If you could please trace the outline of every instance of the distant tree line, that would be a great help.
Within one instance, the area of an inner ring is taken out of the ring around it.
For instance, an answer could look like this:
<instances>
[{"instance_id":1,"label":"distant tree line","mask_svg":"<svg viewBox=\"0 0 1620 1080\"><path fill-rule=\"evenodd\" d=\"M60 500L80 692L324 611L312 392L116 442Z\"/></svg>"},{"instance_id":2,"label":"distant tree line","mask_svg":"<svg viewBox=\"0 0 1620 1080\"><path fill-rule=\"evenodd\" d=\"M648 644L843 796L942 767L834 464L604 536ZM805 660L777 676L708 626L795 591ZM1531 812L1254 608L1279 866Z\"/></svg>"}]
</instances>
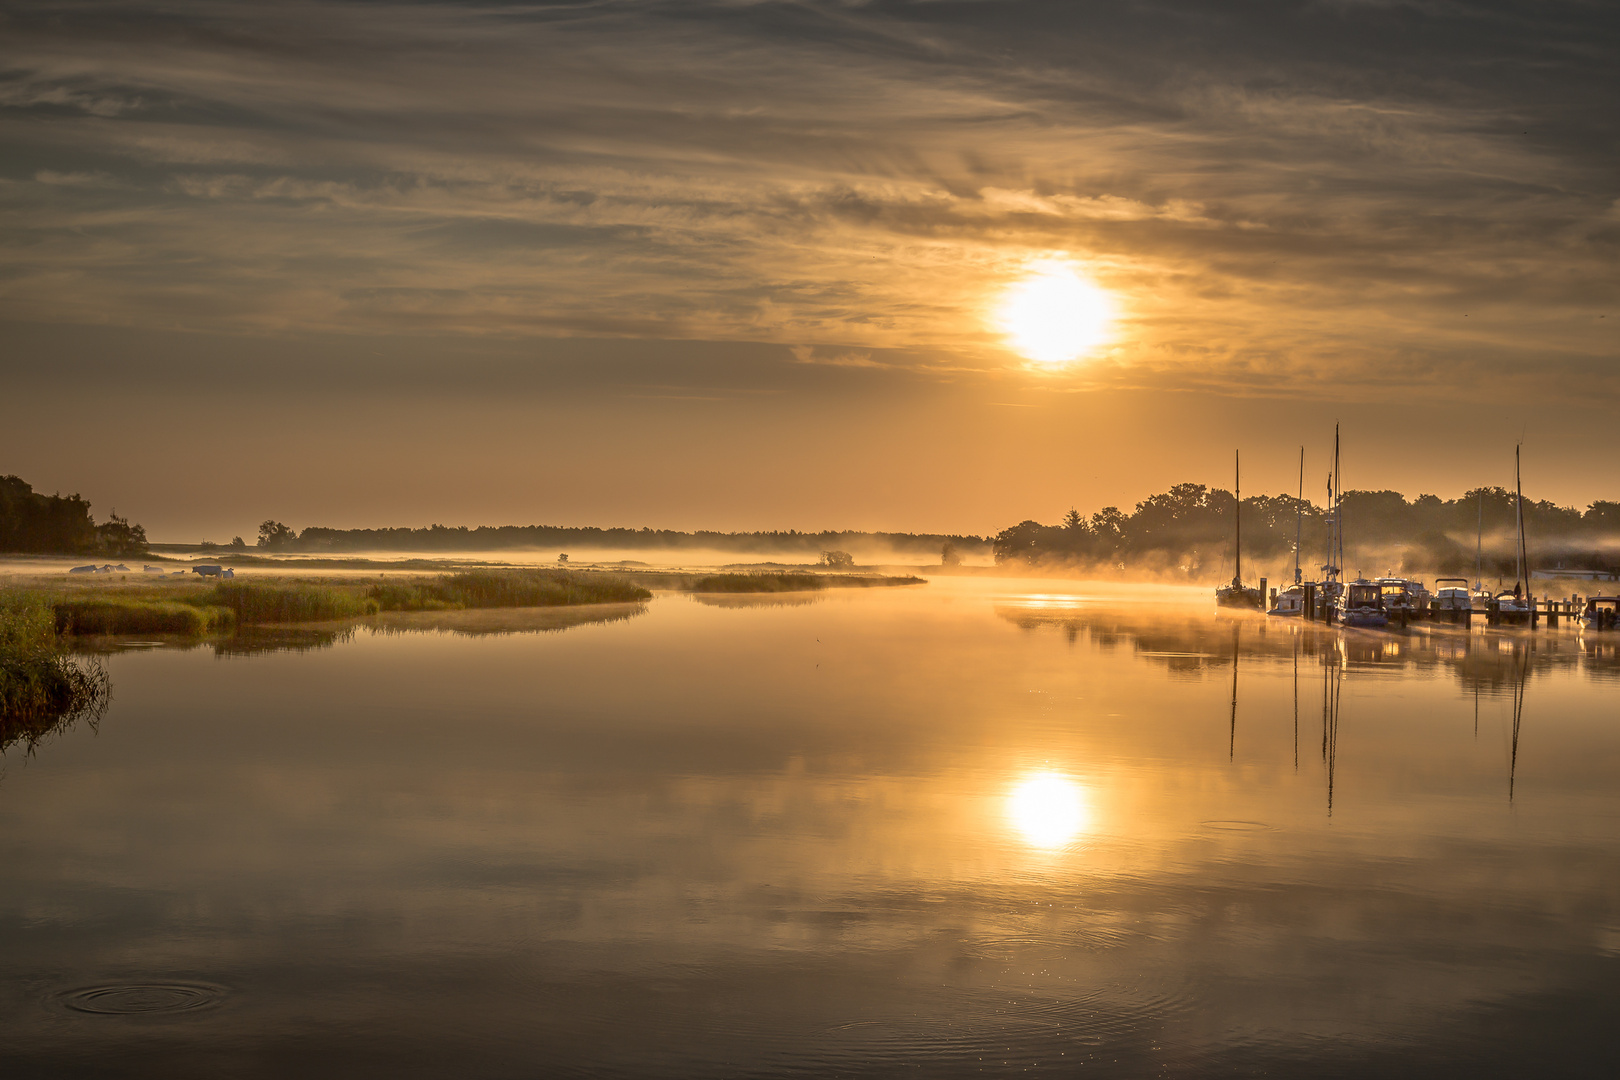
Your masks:
<instances>
[{"instance_id":1,"label":"distant tree line","mask_svg":"<svg viewBox=\"0 0 1620 1080\"><path fill-rule=\"evenodd\" d=\"M486 551L523 548L565 548L661 551L703 549L743 553L765 551L804 554L819 559L826 551L840 554L849 549L882 551L936 559L947 543L954 551L983 552L988 548L989 538L966 535L846 531L799 532L793 531L732 532L548 526L508 526L452 527L437 524L423 528L336 529L314 526L298 531L272 518L260 525L258 547L271 551L297 552L396 551Z\"/></svg>"},{"instance_id":2,"label":"distant tree line","mask_svg":"<svg viewBox=\"0 0 1620 1080\"><path fill-rule=\"evenodd\" d=\"M1087 518L1072 509L1059 525L1045 525L1029 519L1000 532L992 542L996 562L1033 565L1085 564L1160 570L1171 569L1201 577L1232 565L1236 500L1231 492L1186 482L1137 503L1131 514L1109 506ZM1461 574L1474 569L1476 536L1483 532L1485 572L1511 572L1514 565L1515 495L1501 487L1478 488L1450 501L1426 493L1410 501L1396 491L1349 491L1343 497L1341 514L1347 549L1365 557L1387 554L1391 561L1368 569L1395 568ZM1620 503L1599 500L1584 512L1545 501L1525 501L1525 527L1533 562L1543 568L1555 562L1572 569L1611 569L1620 559ZM1260 495L1242 499L1243 555L1248 566L1275 565L1284 556L1291 566L1297 526L1301 540L1301 562L1310 576L1325 558L1328 510L1293 497Z\"/></svg>"},{"instance_id":3,"label":"distant tree line","mask_svg":"<svg viewBox=\"0 0 1620 1080\"><path fill-rule=\"evenodd\" d=\"M148 544L144 528L113 512L105 523L97 524L91 514L91 504L77 494L69 496L36 494L30 485L15 475L0 476L0 551L11 553L44 554L101 554L115 556L136 556L147 554Z\"/></svg>"}]
</instances>

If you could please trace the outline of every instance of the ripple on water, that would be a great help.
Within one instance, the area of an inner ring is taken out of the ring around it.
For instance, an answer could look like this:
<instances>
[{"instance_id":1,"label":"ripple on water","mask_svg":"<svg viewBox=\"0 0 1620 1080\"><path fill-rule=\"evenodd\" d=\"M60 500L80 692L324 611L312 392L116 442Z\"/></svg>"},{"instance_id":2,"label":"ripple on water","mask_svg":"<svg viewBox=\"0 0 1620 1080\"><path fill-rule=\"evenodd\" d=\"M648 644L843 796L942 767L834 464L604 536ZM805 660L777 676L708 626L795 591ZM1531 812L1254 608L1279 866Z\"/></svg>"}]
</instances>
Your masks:
<instances>
[{"instance_id":1,"label":"ripple on water","mask_svg":"<svg viewBox=\"0 0 1620 1080\"><path fill-rule=\"evenodd\" d=\"M89 986L55 994L55 1002L74 1012L103 1015L143 1015L188 1013L208 1008L218 1003L226 995L223 987L194 983L139 983Z\"/></svg>"},{"instance_id":2,"label":"ripple on water","mask_svg":"<svg viewBox=\"0 0 1620 1080\"><path fill-rule=\"evenodd\" d=\"M1225 831L1254 832L1271 830L1272 826L1262 822L1234 820L1209 820L1201 823L1204 828Z\"/></svg>"},{"instance_id":3,"label":"ripple on water","mask_svg":"<svg viewBox=\"0 0 1620 1080\"><path fill-rule=\"evenodd\" d=\"M1191 1008L1186 993L1149 991L1117 986L1097 988L1071 996L1010 993L974 996L937 1015L856 1019L823 1029L823 1037L833 1044L824 1052L831 1058L864 1062L969 1059L991 1054L999 1059L1016 1046L1015 1056L1052 1059L1065 1048L1147 1046L1156 1041L1166 1020Z\"/></svg>"}]
</instances>

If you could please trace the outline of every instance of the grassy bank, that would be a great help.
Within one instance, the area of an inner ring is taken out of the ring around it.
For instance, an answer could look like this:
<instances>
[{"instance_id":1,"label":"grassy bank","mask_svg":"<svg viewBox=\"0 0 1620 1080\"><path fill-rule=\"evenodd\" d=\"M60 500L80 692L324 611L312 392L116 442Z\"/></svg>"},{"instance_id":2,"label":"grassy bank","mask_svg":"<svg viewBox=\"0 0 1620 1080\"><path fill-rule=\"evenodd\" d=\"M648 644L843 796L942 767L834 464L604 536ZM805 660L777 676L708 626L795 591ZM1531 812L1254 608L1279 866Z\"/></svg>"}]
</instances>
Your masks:
<instances>
[{"instance_id":1,"label":"grassy bank","mask_svg":"<svg viewBox=\"0 0 1620 1080\"><path fill-rule=\"evenodd\" d=\"M388 611L434 611L491 608L551 607L644 601L652 594L639 585L603 575L550 570L475 570L426 578L337 580L239 579L206 585L192 580L118 582L52 583L44 589L5 590L3 595L27 606L34 619L42 609L49 635L174 635L192 637L221 634L252 626L336 622Z\"/></svg>"},{"instance_id":2,"label":"grassy bank","mask_svg":"<svg viewBox=\"0 0 1620 1080\"><path fill-rule=\"evenodd\" d=\"M56 632L60 634L175 634L195 636L228 630L235 624L234 612L224 607L172 601L153 601L130 598L110 597L61 599L52 604Z\"/></svg>"},{"instance_id":3,"label":"grassy bank","mask_svg":"<svg viewBox=\"0 0 1620 1080\"><path fill-rule=\"evenodd\" d=\"M0 595L0 752L21 740L31 745L48 733L79 718L100 716L110 698L110 683L104 669L97 664L78 662L57 652L54 609L42 596L15 593Z\"/></svg>"},{"instance_id":4,"label":"grassy bank","mask_svg":"<svg viewBox=\"0 0 1620 1080\"><path fill-rule=\"evenodd\" d=\"M652 594L644 588L618 579L547 570L474 570L420 582L388 583L372 586L369 596L382 611L417 611L525 607L547 607L649 600Z\"/></svg>"},{"instance_id":5,"label":"grassy bank","mask_svg":"<svg viewBox=\"0 0 1620 1080\"><path fill-rule=\"evenodd\" d=\"M765 593L809 591L831 588L861 588L903 586L927 583L924 579L913 576L897 577L866 575L789 573L723 573L700 578L688 585L688 591L703 593Z\"/></svg>"}]
</instances>

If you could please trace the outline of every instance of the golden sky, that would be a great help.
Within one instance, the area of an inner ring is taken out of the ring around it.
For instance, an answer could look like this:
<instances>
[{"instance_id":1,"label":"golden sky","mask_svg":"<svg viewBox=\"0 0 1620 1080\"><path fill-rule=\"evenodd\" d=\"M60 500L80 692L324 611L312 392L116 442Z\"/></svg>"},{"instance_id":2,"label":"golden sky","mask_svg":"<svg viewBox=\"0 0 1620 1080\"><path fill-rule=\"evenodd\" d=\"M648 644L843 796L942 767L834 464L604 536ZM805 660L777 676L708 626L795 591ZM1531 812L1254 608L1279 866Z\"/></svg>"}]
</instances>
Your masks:
<instances>
[{"instance_id":1,"label":"golden sky","mask_svg":"<svg viewBox=\"0 0 1620 1080\"><path fill-rule=\"evenodd\" d=\"M1223 484L1231 447L1244 446L1257 490L1290 490L1299 443L1321 458L1334 418L1347 422L1347 485L1444 494L1511 480L1512 443L1524 438L1531 493L1573 503L1620 496L1614 471L1592 455L1594 424L1613 432L1617 377L1617 21L1599 6L1568 4L894 2L470 4L120 4L6 4L0 70L0 375L16 391L1 404L0 469L132 514L157 535L248 531L267 515L298 525L505 521L736 528L996 529L1015 520L1130 503L1182 479ZM1058 267L1096 285L1113 313L1105 339L1065 366L1035 365L1009 345L1001 305L1031 272ZM202 498L186 468L213 460L232 478Z\"/></svg>"}]
</instances>

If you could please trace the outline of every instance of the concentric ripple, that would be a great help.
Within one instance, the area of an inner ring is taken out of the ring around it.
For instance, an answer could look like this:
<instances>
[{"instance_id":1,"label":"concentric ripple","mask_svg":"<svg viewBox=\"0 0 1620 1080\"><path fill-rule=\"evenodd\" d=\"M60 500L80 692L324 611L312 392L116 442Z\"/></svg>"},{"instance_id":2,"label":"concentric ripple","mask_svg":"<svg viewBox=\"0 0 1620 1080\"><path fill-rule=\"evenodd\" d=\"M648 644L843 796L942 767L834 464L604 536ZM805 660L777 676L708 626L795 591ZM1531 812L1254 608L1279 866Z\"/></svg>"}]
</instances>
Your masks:
<instances>
[{"instance_id":1,"label":"concentric ripple","mask_svg":"<svg viewBox=\"0 0 1620 1080\"><path fill-rule=\"evenodd\" d=\"M142 983L92 986L64 992L55 997L63 1007L77 1012L102 1015L149 1015L193 1012L211 1007L220 1001L225 993L223 988L204 984L182 983Z\"/></svg>"}]
</instances>

